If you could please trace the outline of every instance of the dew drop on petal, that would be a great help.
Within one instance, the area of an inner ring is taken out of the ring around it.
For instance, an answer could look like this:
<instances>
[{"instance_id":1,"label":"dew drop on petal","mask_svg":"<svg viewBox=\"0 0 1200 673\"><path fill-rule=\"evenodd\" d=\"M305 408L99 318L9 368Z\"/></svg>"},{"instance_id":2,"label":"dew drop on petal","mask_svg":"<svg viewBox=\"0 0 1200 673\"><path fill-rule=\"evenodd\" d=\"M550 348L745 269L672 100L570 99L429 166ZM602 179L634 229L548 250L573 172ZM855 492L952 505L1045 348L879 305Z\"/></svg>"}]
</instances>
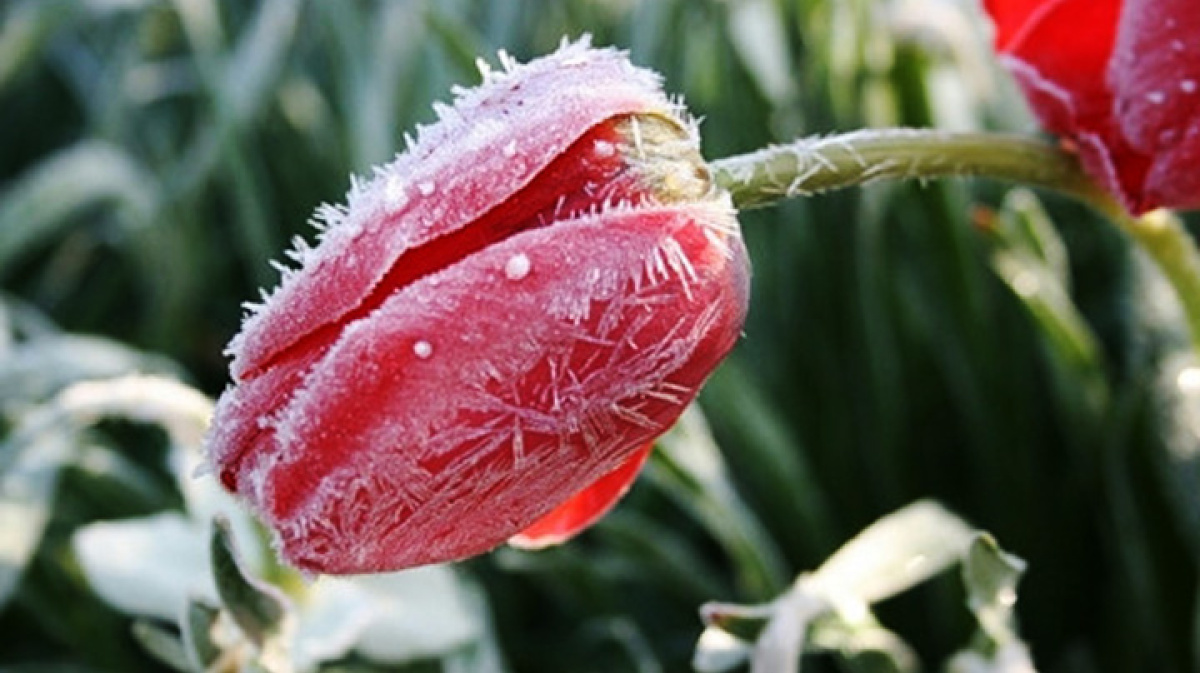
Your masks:
<instances>
[{"instance_id":1,"label":"dew drop on petal","mask_svg":"<svg viewBox=\"0 0 1200 673\"><path fill-rule=\"evenodd\" d=\"M520 280L526 277L529 273L531 269L531 262L528 256L523 253L519 253L509 258L506 263L504 269L504 273L509 280Z\"/></svg>"},{"instance_id":2,"label":"dew drop on petal","mask_svg":"<svg viewBox=\"0 0 1200 673\"><path fill-rule=\"evenodd\" d=\"M507 158L512 158L516 155L517 151L517 144L515 140L510 140L502 149L503 156Z\"/></svg>"},{"instance_id":3,"label":"dew drop on petal","mask_svg":"<svg viewBox=\"0 0 1200 673\"><path fill-rule=\"evenodd\" d=\"M420 359L428 359L433 354L433 348L430 342L423 340L419 340L413 343L413 352L416 357Z\"/></svg>"},{"instance_id":4,"label":"dew drop on petal","mask_svg":"<svg viewBox=\"0 0 1200 673\"><path fill-rule=\"evenodd\" d=\"M1151 103L1156 105L1164 103L1166 100L1166 95L1161 91L1153 91L1146 94L1145 95L1146 100Z\"/></svg>"},{"instance_id":5,"label":"dew drop on petal","mask_svg":"<svg viewBox=\"0 0 1200 673\"><path fill-rule=\"evenodd\" d=\"M1195 93L1198 87L1196 80L1187 79L1181 81L1178 88L1183 92L1188 94Z\"/></svg>"},{"instance_id":6,"label":"dew drop on petal","mask_svg":"<svg viewBox=\"0 0 1200 673\"><path fill-rule=\"evenodd\" d=\"M431 196L436 190L435 184L431 181L424 181L419 184L418 188L420 192L423 196Z\"/></svg>"},{"instance_id":7,"label":"dew drop on petal","mask_svg":"<svg viewBox=\"0 0 1200 673\"><path fill-rule=\"evenodd\" d=\"M614 155L616 151L615 145L611 142L601 140L597 140L594 144L593 148L596 155L600 157L610 157Z\"/></svg>"}]
</instances>

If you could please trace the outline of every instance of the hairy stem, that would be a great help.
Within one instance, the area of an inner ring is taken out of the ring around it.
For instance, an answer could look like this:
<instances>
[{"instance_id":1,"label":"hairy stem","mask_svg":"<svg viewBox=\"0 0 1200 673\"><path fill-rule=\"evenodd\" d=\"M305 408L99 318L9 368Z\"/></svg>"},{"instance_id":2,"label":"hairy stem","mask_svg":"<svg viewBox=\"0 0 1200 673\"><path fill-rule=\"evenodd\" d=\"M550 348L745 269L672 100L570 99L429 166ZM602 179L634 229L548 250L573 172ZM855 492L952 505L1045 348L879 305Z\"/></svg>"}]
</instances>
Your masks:
<instances>
[{"instance_id":1,"label":"hairy stem","mask_svg":"<svg viewBox=\"0 0 1200 673\"><path fill-rule=\"evenodd\" d=\"M1200 251L1177 217L1160 210L1138 217L1131 216L1113 197L1095 184L1080 167L1075 157L1050 144L1023 136L991 133L958 133L921 129L864 130L836 136L803 139L788 145L767 148L753 153L721 159L710 164L715 183L730 193L737 208L744 209L769 205L786 198L809 195L889 179L931 179L951 177L984 177L1050 189L1078 198L1105 215L1129 235L1153 259L1174 288L1185 312L1194 346L1200 352Z\"/></svg>"}]
</instances>

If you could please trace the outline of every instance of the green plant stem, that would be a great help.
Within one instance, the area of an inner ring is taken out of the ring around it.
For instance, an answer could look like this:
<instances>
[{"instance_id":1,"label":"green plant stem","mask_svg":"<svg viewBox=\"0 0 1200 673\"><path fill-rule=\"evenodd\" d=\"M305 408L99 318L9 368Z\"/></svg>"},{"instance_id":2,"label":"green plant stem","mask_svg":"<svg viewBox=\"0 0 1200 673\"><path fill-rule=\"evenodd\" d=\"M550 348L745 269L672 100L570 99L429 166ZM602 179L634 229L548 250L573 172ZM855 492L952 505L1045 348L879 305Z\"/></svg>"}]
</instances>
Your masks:
<instances>
[{"instance_id":1,"label":"green plant stem","mask_svg":"<svg viewBox=\"0 0 1200 673\"><path fill-rule=\"evenodd\" d=\"M952 177L984 177L1055 190L1080 200L1109 218L1126 233L1152 258L1175 290L1185 313L1194 347L1200 352L1200 252L1178 218L1166 211L1156 211L1135 218L1084 173L1075 157L1048 143L1022 136L992 133L957 133L923 129L862 130L837 136L805 139L786 145L714 161L710 165L715 183L730 193L738 209L766 206L787 198L810 195L890 179L932 179Z\"/></svg>"}]
</instances>

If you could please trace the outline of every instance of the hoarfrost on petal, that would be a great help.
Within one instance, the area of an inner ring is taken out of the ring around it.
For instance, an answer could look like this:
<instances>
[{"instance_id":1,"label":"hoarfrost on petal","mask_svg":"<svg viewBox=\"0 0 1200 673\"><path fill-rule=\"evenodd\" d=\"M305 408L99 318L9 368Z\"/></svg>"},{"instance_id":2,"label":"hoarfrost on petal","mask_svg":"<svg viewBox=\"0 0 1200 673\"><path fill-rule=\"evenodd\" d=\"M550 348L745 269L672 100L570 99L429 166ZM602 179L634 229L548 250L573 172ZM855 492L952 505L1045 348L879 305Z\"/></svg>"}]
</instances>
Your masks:
<instances>
[{"instance_id":1,"label":"hoarfrost on petal","mask_svg":"<svg viewBox=\"0 0 1200 673\"><path fill-rule=\"evenodd\" d=\"M406 203L408 199L405 185L401 178L397 175L390 175L385 182L384 195L384 199L385 205L388 210L393 212L403 207Z\"/></svg>"}]
</instances>

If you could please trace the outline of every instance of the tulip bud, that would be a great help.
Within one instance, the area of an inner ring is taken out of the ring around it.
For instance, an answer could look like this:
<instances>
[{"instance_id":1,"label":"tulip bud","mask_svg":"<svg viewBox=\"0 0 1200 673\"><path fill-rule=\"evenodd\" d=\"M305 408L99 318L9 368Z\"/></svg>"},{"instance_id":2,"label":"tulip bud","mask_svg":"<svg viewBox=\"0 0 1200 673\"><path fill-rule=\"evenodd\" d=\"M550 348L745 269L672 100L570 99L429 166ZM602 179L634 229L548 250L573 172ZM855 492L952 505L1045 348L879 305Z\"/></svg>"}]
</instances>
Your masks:
<instances>
[{"instance_id":1,"label":"tulip bud","mask_svg":"<svg viewBox=\"0 0 1200 673\"><path fill-rule=\"evenodd\" d=\"M737 339L746 311L749 268L731 202L714 187L698 149L696 129L661 91L657 75L633 67L622 53L579 42L522 66L504 59L505 72L486 72L480 88L458 92L454 107L439 107L439 122L422 130L408 151L350 190L347 205L317 211L324 230L316 247L294 252L300 268L286 272L280 287L249 315L230 347L234 383L219 400L209 439L210 458L224 485L248 502L275 532L283 557L299 568L315 572L352 573L392 570L476 555L510 539L530 547L561 541L598 519L628 489L656 437L668 429Z\"/></svg>"}]
</instances>

